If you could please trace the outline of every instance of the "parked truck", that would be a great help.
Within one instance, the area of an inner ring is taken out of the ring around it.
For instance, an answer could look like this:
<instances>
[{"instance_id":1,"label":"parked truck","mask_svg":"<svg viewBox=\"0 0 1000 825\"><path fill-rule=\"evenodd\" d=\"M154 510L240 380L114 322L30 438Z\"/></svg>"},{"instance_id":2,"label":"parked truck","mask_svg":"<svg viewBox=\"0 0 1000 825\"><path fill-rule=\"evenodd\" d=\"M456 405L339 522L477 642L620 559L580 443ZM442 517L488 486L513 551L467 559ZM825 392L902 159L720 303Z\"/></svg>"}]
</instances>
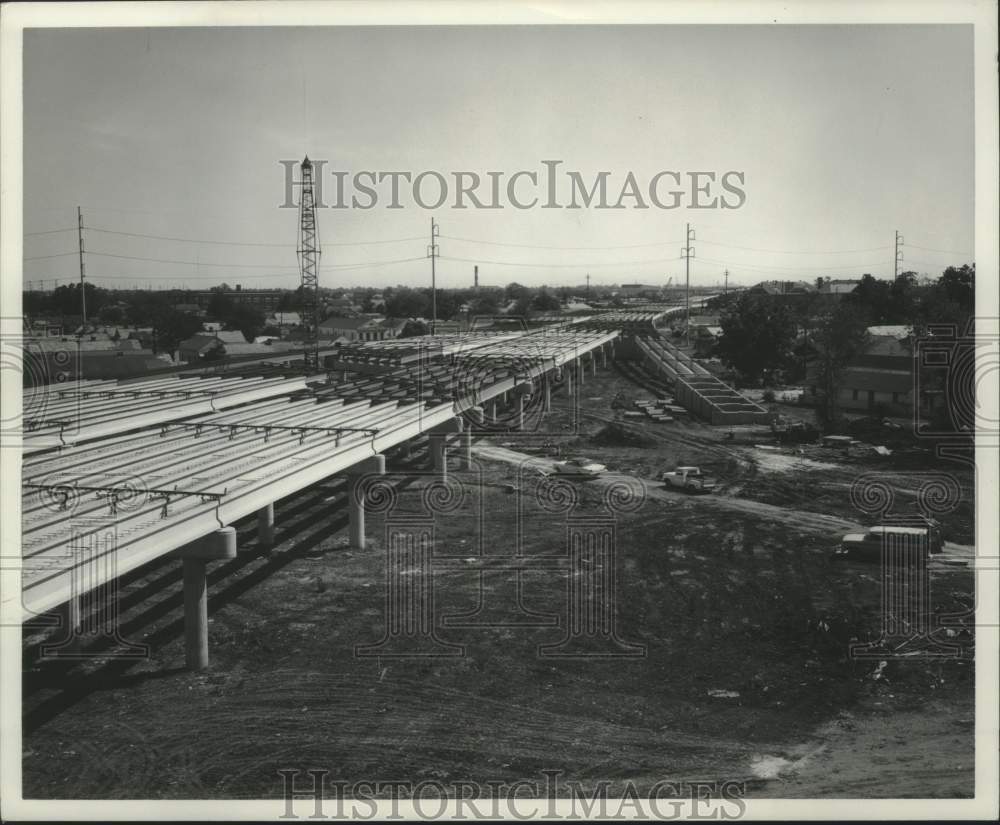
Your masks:
<instances>
[{"instance_id":1,"label":"parked truck","mask_svg":"<svg viewBox=\"0 0 1000 825\"><path fill-rule=\"evenodd\" d=\"M714 479L702 473L699 467L691 466L683 466L671 471L666 471L661 474L661 480L668 487L694 493L709 493L715 489L716 483Z\"/></svg>"},{"instance_id":2,"label":"parked truck","mask_svg":"<svg viewBox=\"0 0 1000 825\"><path fill-rule=\"evenodd\" d=\"M923 548L926 553L933 554L942 552L943 540L940 524L935 520L926 517L922 522L902 525L883 524L870 527L863 533L850 533L844 536L834 555L836 559L856 561L879 562L883 556L883 548L887 550L886 561L895 564L905 564L910 561L907 555L892 551L896 548L903 548L909 545Z\"/></svg>"}]
</instances>

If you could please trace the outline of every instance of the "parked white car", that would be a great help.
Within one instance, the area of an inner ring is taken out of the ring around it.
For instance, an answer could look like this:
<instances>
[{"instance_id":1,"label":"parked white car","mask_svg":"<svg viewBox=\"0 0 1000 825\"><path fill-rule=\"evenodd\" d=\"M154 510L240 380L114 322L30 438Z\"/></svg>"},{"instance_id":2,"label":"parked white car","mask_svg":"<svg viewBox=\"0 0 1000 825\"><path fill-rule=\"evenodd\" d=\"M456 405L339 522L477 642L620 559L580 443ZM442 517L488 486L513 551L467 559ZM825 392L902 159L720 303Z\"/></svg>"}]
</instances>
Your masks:
<instances>
[{"instance_id":1,"label":"parked white car","mask_svg":"<svg viewBox=\"0 0 1000 825\"><path fill-rule=\"evenodd\" d=\"M569 460L561 461L555 463L554 468L557 474L574 476L595 477L607 471L607 467L605 465L590 461L586 459L573 459Z\"/></svg>"}]
</instances>

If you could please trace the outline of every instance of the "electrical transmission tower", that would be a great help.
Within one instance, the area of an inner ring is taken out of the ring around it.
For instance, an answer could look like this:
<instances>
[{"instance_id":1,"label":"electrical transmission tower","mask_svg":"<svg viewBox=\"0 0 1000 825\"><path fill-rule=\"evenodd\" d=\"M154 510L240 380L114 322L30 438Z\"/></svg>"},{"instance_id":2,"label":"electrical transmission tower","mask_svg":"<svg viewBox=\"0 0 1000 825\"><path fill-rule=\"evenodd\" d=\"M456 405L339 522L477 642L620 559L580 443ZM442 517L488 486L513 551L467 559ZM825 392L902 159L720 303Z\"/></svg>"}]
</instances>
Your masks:
<instances>
[{"instance_id":1,"label":"electrical transmission tower","mask_svg":"<svg viewBox=\"0 0 1000 825\"><path fill-rule=\"evenodd\" d=\"M897 229L895 232L895 245L894 268L894 280L898 279L899 273L899 265L903 260L903 252L901 248L904 240Z\"/></svg>"},{"instance_id":2,"label":"electrical transmission tower","mask_svg":"<svg viewBox=\"0 0 1000 825\"><path fill-rule=\"evenodd\" d=\"M319 260L321 255L316 218L312 164L306 155L301 165L301 188L297 250L301 276L301 303L305 335L304 342L304 355L307 371L319 370L319 311L318 278Z\"/></svg>"}]
</instances>

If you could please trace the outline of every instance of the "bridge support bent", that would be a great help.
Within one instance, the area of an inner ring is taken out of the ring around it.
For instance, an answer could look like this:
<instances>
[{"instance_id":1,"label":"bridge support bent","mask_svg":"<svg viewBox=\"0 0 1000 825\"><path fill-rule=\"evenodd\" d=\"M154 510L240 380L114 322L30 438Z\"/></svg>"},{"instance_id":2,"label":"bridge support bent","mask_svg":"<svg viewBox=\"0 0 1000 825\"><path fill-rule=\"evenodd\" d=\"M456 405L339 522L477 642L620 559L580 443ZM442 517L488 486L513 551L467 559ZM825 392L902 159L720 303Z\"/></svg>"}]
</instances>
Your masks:
<instances>
[{"instance_id":1,"label":"bridge support bent","mask_svg":"<svg viewBox=\"0 0 1000 825\"><path fill-rule=\"evenodd\" d=\"M365 533L365 506L363 481L366 476L377 475L384 475L386 471L385 455L377 454L354 466L348 471L348 488L349 544L352 549L361 550L365 549L366 544Z\"/></svg>"},{"instance_id":2,"label":"bridge support bent","mask_svg":"<svg viewBox=\"0 0 1000 825\"><path fill-rule=\"evenodd\" d=\"M237 535L234 527L224 527L181 549L177 555L182 559L185 644L186 666L192 670L205 670L209 664L208 627L207 562L211 560L235 558L237 553Z\"/></svg>"},{"instance_id":3,"label":"bridge support bent","mask_svg":"<svg viewBox=\"0 0 1000 825\"><path fill-rule=\"evenodd\" d=\"M257 511L258 541L261 546L269 548L274 545L275 535L275 528L274 505L273 502Z\"/></svg>"}]
</instances>

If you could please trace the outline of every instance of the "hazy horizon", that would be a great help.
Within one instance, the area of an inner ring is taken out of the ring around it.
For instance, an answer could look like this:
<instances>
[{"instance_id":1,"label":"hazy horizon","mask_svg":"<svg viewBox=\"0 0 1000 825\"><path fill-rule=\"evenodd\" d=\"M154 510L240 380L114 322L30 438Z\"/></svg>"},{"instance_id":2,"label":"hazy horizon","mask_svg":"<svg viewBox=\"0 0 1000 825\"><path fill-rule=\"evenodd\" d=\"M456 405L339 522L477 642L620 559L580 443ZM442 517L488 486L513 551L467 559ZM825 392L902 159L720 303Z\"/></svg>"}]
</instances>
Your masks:
<instances>
[{"instance_id":1,"label":"hazy horizon","mask_svg":"<svg viewBox=\"0 0 1000 825\"><path fill-rule=\"evenodd\" d=\"M83 206L88 277L99 287L160 286L199 288L221 283L292 288L298 283L295 209L284 209L284 162L309 157L327 161L324 194L330 201L331 171L487 172L544 171L542 161L557 159L589 181L600 171L610 171L609 198L614 201L629 170L643 185L658 171L744 173L745 204L735 209L422 209L404 194L404 208L323 209L318 212L322 250L321 286L430 286L430 262L425 259L431 216L441 225L438 286L469 286L477 262L481 284L574 285L633 282L654 285L683 281L685 223L695 229L692 286L720 283L728 267L731 282L892 275L894 231L904 236L902 269L937 275L945 266L973 262L974 192L972 26L740 26L423 27L26 30L24 45L24 281L77 278L76 206Z\"/></svg>"}]
</instances>

